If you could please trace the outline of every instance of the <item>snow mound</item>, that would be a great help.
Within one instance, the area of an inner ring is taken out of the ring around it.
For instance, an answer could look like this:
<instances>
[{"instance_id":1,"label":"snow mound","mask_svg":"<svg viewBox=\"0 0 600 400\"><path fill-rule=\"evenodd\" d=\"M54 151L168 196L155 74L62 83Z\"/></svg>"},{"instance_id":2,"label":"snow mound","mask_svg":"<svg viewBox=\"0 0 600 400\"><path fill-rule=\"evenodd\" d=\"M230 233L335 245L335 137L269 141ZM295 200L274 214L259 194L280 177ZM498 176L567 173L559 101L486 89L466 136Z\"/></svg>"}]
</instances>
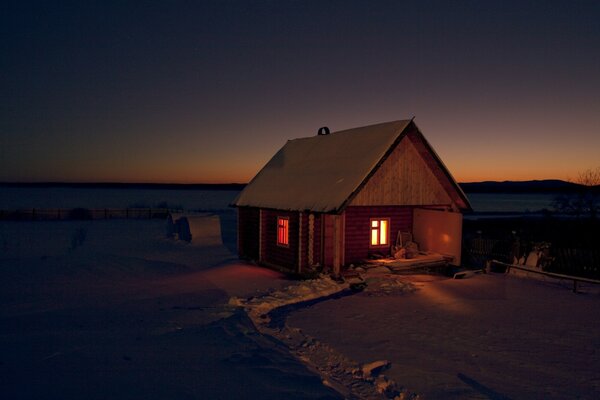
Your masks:
<instances>
[{"instance_id":1,"label":"snow mound","mask_svg":"<svg viewBox=\"0 0 600 400\"><path fill-rule=\"evenodd\" d=\"M221 225L219 216L210 214L187 214L173 213L168 216L166 230L169 237L175 236L180 240L186 241L196 245L205 246L218 246L222 244Z\"/></svg>"},{"instance_id":2,"label":"snow mound","mask_svg":"<svg viewBox=\"0 0 600 400\"><path fill-rule=\"evenodd\" d=\"M268 313L277 308L284 306L328 296L342 291L348 288L348 284L336 282L328 276L323 275L316 279L301 281L297 284L291 285L279 290L274 291L263 296L246 299L241 299L236 297L232 297L229 302L230 305L243 307L254 322L265 323L269 321Z\"/></svg>"},{"instance_id":3,"label":"snow mound","mask_svg":"<svg viewBox=\"0 0 600 400\"><path fill-rule=\"evenodd\" d=\"M391 363L386 360L379 360L370 363L364 364L361 369L364 376L377 376L381 371L391 368Z\"/></svg>"},{"instance_id":4,"label":"snow mound","mask_svg":"<svg viewBox=\"0 0 600 400\"><path fill-rule=\"evenodd\" d=\"M417 289L415 285L404 278L391 274L374 274L369 271L364 277L367 286L363 292L366 296L375 297L380 297L394 295L400 295L413 292Z\"/></svg>"}]
</instances>

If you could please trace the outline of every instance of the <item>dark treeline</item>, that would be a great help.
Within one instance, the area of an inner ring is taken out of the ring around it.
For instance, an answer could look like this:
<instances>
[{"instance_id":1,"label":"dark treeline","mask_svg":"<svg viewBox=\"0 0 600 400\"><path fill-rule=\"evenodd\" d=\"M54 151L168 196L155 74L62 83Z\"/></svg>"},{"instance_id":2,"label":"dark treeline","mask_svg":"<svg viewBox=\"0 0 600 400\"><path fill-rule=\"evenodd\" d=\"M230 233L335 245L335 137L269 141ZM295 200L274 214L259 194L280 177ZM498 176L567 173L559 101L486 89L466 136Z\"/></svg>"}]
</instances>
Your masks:
<instances>
[{"instance_id":1,"label":"dark treeline","mask_svg":"<svg viewBox=\"0 0 600 400\"><path fill-rule=\"evenodd\" d=\"M574 193L583 190L589 190L590 188L580 184L576 183L559 180L534 180L530 181L504 181L502 182L494 181L459 183L460 187L467 193ZM600 186L594 186L591 190L600 192Z\"/></svg>"}]
</instances>

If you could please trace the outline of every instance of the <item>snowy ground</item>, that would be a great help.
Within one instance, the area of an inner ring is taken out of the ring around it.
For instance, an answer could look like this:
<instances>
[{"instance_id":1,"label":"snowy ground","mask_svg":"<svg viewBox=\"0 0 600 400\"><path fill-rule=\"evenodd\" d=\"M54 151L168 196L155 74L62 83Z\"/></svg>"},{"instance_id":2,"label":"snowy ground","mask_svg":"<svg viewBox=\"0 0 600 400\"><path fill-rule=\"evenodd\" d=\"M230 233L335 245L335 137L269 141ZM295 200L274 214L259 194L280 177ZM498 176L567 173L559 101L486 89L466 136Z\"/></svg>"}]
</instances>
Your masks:
<instances>
[{"instance_id":1,"label":"snowy ground","mask_svg":"<svg viewBox=\"0 0 600 400\"><path fill-rule=\"evenodd\" d=\"M477 275L470 279L456 280L430 276L403 276L393 284L375 282L364 293L317 304L295 312L288 317L287 324L301 329L303 333L327 343L337 351L360 363L383 359L391 361L391 368L385 374L411 392L419 393L427 399L531 399L600 398L600 322L597 317L600 312L600 297L596 294L574 294L566 288L542 282L510 276L494 275ZM373 290L376 284L383 290Z\"/></svg>"},{"instance_id":2,"label":"snowy ground","mask_svg":"<svg viewBox=\"0 0 600 400\"><path fill-rule=\"evenodd\" d=\"M163 233L164 221L111 220L84 222L0 222L0 389L4 399L198 399L264 398L269 399L339 398L338 393L322 385L320 377L294 358L283 344L258 333L245 313L228 305L231 296L249 297L281 288L291 283L278 273L238 262L226 246L201 247L165 239Z\"/></svg>"},{"instance_id":3,"label":"snowy ground","mask_svg":"<svg viewBox=\"0 0 600 400\"><path fill-rule=\"evenodd\" d=\"M194 210L198 209L216 211L229 210L228 205L239 195L239 190L195 190L120 188L81 188L59 187L2 187L0 191L0 209L52 208L132 208L136 207L141 208L163 208L165 203L171 208L177 208L181 207L188 210Z\"/></svg>"},{"instance_id":4,"label":"snowy ground","mask_svg":"<svg viewBox=\"0 0 600 400\"><path fill-rule=\"evenodd\" d=\"M426 399L600 398L600 327L600 296L596 294L574 294L567 288L533 280L495 274L455 280L431 276L390 276L383 267L369 271L366 290L349 295L346 286L330 281L299 282L287 280L279 273L238 262L235 256L235 220L228 214L221 214L224 246L191 245L164 238L165 221L137 220L25 222L0 222L0 386L2 398L21 399L116 399L123 398L164 399L211 398L301 399L320 398L382 398L398 392L410 399L415 392ZM369 372L373 365L386 365L392 366L379 372ZM340 296L319 300L318 295L342 292ZM296 306L289 304L299 298L312 301ZM248 313L235 306L243 305Z\"/></svg>"}]
</instances>

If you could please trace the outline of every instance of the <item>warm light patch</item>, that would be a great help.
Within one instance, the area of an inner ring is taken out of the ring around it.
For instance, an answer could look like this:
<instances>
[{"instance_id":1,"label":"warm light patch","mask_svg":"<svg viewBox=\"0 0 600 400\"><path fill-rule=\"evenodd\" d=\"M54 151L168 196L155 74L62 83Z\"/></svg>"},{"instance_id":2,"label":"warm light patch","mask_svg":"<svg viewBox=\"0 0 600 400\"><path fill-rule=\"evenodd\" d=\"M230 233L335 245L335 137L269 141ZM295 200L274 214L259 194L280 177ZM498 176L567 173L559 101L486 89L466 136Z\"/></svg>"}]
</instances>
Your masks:
<instances>
[{"instance_id":1,"label":"warm light patch","mask_svg":"<svg viewBox=\"0 0 600 400\"><path fill-rule=\"evenodd\" d=\"M277 244L283 246L289 246L289 218L285 217L278 217L277 222Z\"/></svg>"},{"instance_id":2,"label":"warm light patch","mask_svg":"<svg viewBox=\"0 0 600 400\"><path fill-rule=\"evenodd\" d=\"M389 219L371 219L371 245L373 246L388 245L389 228Z\"/></svg>"}]
</instances>

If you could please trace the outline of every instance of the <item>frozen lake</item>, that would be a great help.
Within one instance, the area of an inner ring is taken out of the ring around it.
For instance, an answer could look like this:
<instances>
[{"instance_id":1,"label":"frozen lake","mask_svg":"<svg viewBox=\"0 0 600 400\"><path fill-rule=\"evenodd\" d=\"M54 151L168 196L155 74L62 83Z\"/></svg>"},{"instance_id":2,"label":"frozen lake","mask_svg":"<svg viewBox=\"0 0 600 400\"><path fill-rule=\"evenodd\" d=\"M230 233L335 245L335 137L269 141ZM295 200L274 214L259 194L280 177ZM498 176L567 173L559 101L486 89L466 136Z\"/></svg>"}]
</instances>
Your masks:
<instances>
[{"instance_id":1,"label":"frozen lake","mask_svg":"<svg viewBox=\"0 0 600 400\"><path fill-rule=\"evenodd\" d=\"M78 207L87 208L163 208L165 203L171 208L177 208L181 207L187 210L204 210L217 211L229 209L228 205L233 201L239 192L238 190L187 190L120 188L76 188L62 187L40 188L24 188L0 187L0 209L41 208L74 208Z\"/></svg>"},{"instance_id":2,"label":"frozen lake","mask_svg":"<svg viewBox=\"0 0 600 400\"><path fill-rule=\"evenodd\" d=\"M467 196L475 212L512 212L516 213L527 212L536 212L545 209L552 209L552 203L556 195L554 194L521 194L491 193L467 193Z\"/></svg>"},{"instance_id":3,"label":"frozen lake","mask_svg":"<svg viewBox=\"0 0 600 400\"><path fill-rule=\"evenodd\" d=\"M189 189L185 190L124 188L71 188L67 187L31 188L0 187L0 209L10 210L24 208L137 208L162 207L165 203L171 208L181 207L188 210L198 210L221 211L229 209L228 205L238 196L239 190L203 190ZM551 208L555 194L505 194L473 193L467 195L473 207L476 212L533 212Z\"/></svg>"}]
</instances>

